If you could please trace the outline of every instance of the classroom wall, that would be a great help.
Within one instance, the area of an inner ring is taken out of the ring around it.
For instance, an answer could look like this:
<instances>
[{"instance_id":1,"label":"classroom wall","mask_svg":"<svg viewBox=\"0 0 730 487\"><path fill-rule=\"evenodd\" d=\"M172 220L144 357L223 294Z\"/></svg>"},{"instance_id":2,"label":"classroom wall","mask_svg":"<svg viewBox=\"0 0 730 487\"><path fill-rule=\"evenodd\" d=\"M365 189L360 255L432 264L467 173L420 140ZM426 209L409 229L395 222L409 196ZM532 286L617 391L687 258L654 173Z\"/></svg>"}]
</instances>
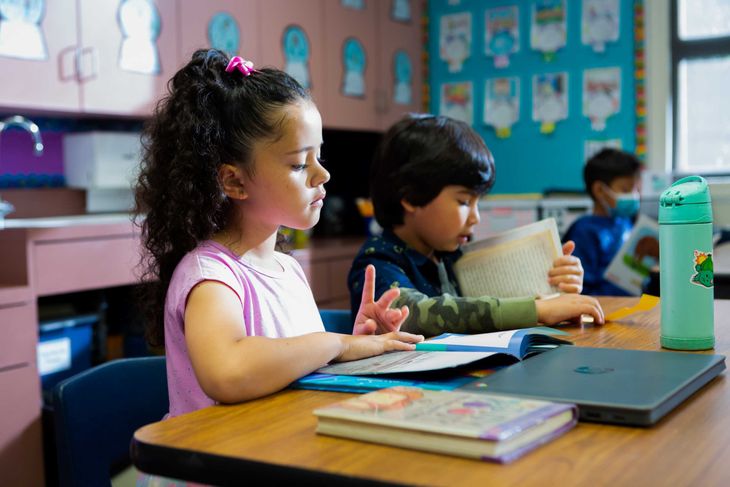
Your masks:
<instances>
[{"instance_id":1,"label":"classroom wall","mask_svg":"<svg viewBox=\"0 0 730 487\"><path fill-rule=\"evenodd\" d=\"M429 62L430 110L435 113L443 112L441 88L444 83L471 81L473 88L473 126L484 139L496 158L497 180L492 193L515 193L540 192L554 188L583 190L582 171L586 153L586 142L619 139L624 150L634 151L636 143L636 128L634 82L634 0L619 0L620 16L620 35L618 41L607 43L604 53L598 53L581 42L581 21L582 1L567 0L567 44L555 53L553 61L545 61L543 54L530 48L530 26L531 8L538 0L430 0L429 5ZM594 130L589 119L582 114L583 78L584 68L621 67L621 96L620 111L607 119L605 130ZM558 122L552 134L540 134L540 122L533 121L532 77L537 73L568 72L568 118ZM520 79L520 102L519 119L512 128L510 138L498 138L494 128L484 124L485 79L514 75ZM485 10L506 5L519 6L520 51L510 56L509 67L495 68L493 58L485 56ZM448 63L441 59L439 50L441 19L442 15L469 11L472 16L471 45L470 54L459 71L450 73Z\"/></svg>"}]
</instances>

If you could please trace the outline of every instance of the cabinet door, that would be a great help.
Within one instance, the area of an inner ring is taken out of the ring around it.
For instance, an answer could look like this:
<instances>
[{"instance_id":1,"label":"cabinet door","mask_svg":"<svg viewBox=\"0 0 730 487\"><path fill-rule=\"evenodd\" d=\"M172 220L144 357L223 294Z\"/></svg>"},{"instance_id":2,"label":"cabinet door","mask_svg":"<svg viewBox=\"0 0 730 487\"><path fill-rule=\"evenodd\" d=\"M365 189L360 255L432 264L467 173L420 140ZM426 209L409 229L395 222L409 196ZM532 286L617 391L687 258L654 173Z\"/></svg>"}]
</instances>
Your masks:
<instances>
[{"instance_id":1,"label":"cabinet door","mask_svg":"<svg viewBox=\"0 0 730 487\"><path fill-rule=\"evenodd\" d=\"M260 65L260 60L258 15L259 2L252 0L207 0L205 1L180 1L179 6L180 24L181 28L180 45L179 51L181 64L185 64L190 59L193 52L198 49L213 47L225 51L231 56L237 55Z\"/></svg>"},{"instance_id":2,"label":"cabinet door","mask_svg":"<svg viewBox=\"0 0 730 487\"><path fill-rule=\"evenodd\" d=\"M326 98L323 111L323 123L325 127L365 130L379 130L376 110L376 100L378 69L378 57L376 37L376 24L377 16L375 0L363 0L364 9L360 10L344 7L341 0L323 0L325 5L324 13L326 76L325 82Z\"/></svg>"},{"instance_id":3,"label":"cabinet door","mask_svg":"<svg viewBox=\"0 0 730 487\"><path fill-rule=\"evenodd\" d=\"M92 113L145 116L150 114L155 103L165 91L167 81L179 67L178 52L178 26L176 0L103 0L79 0L80 15L79 42L80 46L79 71L81 86L81 104L83 112Z\"/></svg>"},{"instance_id":4,"label":"cabinet door","mask_svg":"<svg viewBox=\"0 0 730 487\"><path fill-rule=\"evenodd\" d=\"M79 111L79 88L75 78L74 56L77 43L76 0L53 0L40 3L40 9L29 6L29 2L4 2L0 10L2 14L0 22L0 72L4 75L0 92L0 108L5 109ZM12 11L9 15L5 10Z\"/></svg>"},{"instance_id":5,"label":"cabinet door","mask_svg":"<svg viewBox=\"0 0 730 487\"><path fill-rule=\"evenodd\" d=\"M325 100L328 95L324 81L325 72L323 23L324 5L321 0L267 0L260 10L260 20L259 37L261 41L261 65L273 66L288 72L310 91L321 112L324 112ZM324 120L325 126L329 122Z\"/></svg>"},{"instance_id":6,"label":"cabinet door","mask_svg":"<svg viewBox=\"0 0 730 487\"><path fill-rule=\"evenodd\" d=\"M422 66L423 38L421 23L423 4L421 0L385 0L377 2L378 8L379 74L378 111L380 128L386 130L406 113L423 111L422 102L423 73Z\"/></svg>"}]
</instances>

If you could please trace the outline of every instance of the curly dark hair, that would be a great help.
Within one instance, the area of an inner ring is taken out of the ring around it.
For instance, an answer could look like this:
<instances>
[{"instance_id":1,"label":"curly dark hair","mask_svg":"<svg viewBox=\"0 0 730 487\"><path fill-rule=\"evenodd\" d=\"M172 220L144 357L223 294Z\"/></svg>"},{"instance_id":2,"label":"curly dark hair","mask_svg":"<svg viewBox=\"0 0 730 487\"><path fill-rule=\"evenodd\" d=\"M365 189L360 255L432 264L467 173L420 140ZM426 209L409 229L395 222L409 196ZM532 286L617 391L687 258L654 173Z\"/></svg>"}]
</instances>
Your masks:
<instances>
[{"instance_id":1,"label":"curly dark hair","mask_svg":"<svg viewBox=\"0 0 730 487\"><path fill-rule=\"evenodd\" d=\"M451 185L464 186L480 194L486 193L495 183L495 167L492 155L482 139L468 124L447 117L423 114L408 114L389 128L381 140L375 153L371 167L370 182L375 218L383 228L390 229L403 223L404 210L401 203L403 199L416 206L424 206L437 197L444 187Z\"/></svg>"},{"instance_id":2,"label":"curly dark hair","mask_svg":"<svg viewBox=\"0 0 730 487\"><path fill-rule=\"evenodd\" d=\"M267 68L258 69L247 77L237 70L225 72L229 59L225 53L212 49L196 51L189 62L176 73L168 83L166 96L159 101L151 118L145 124L142 136L142 162L135 190L135 210L146 252L141 261L142 276L141 299L146 321L146 337L151 346L164 345L164 302L173 272L182 257L228 224L234 207L224 193L218 179L218 169L223 164L235 164L251 174L253 170L252 151L255 141L280 138L283 119L281 109L290 104L311 99L307 91L292 77L280 70Z\"/></svg>"}]
</instances>

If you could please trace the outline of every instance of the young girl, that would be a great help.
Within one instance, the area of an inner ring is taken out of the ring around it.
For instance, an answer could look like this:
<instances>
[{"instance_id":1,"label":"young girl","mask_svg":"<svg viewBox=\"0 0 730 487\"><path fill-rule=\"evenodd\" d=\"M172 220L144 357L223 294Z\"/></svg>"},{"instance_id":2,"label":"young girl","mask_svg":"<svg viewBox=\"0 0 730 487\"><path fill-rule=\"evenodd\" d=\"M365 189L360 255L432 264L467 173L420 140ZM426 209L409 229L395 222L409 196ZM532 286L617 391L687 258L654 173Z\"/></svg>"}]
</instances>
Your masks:
<instances>
[{"instance_id":1,"label":"young girl","mask_svg":"<svg viewBox=\"0 0 730 487\"><path fill-rule=\"evenodd\" d=\"M303 230L317 224L329 175L321 162L322 128L320 115L307 92L291 77L276 69L255 69L251 63L215 50L201 50L170 80L168 93L145 128L143 162L136 190L137 213L144 215L142 230L148 257L145 262L149 284L146 306L149 327L147 336L153 344L164 344L166 350L171 417L218 403L237 403L270 394L331 361L348 361L396 350L412 350L423 337L398 331L409 310L389 308L399 292L389 293L374 302L374 268L367 271L363 301L355 320L355 336L326 333L302 269L293 258L274 250L280 225Z\"/></svg>"}]
</instances>

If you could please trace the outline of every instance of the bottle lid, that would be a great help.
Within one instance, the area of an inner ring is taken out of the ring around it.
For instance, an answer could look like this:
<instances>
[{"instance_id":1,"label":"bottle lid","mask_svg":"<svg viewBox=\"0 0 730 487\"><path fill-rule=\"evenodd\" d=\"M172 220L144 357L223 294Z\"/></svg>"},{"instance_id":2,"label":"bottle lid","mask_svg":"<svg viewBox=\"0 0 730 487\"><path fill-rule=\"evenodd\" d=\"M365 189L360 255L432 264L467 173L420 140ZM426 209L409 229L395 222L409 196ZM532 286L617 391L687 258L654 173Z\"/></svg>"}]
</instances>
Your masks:
<instances>
[{"instance_id":1,"label":"bottle lid","mask_svg":"<svg viewBox=\"0 0 730 487\"><path fill-rule=\"evenodd\" d=\"M712 216L711 197L707 182L702 176L688 176L675 182L661 194L659 204L659 224L712 223Z\"/></svg>"}]
</instances>

